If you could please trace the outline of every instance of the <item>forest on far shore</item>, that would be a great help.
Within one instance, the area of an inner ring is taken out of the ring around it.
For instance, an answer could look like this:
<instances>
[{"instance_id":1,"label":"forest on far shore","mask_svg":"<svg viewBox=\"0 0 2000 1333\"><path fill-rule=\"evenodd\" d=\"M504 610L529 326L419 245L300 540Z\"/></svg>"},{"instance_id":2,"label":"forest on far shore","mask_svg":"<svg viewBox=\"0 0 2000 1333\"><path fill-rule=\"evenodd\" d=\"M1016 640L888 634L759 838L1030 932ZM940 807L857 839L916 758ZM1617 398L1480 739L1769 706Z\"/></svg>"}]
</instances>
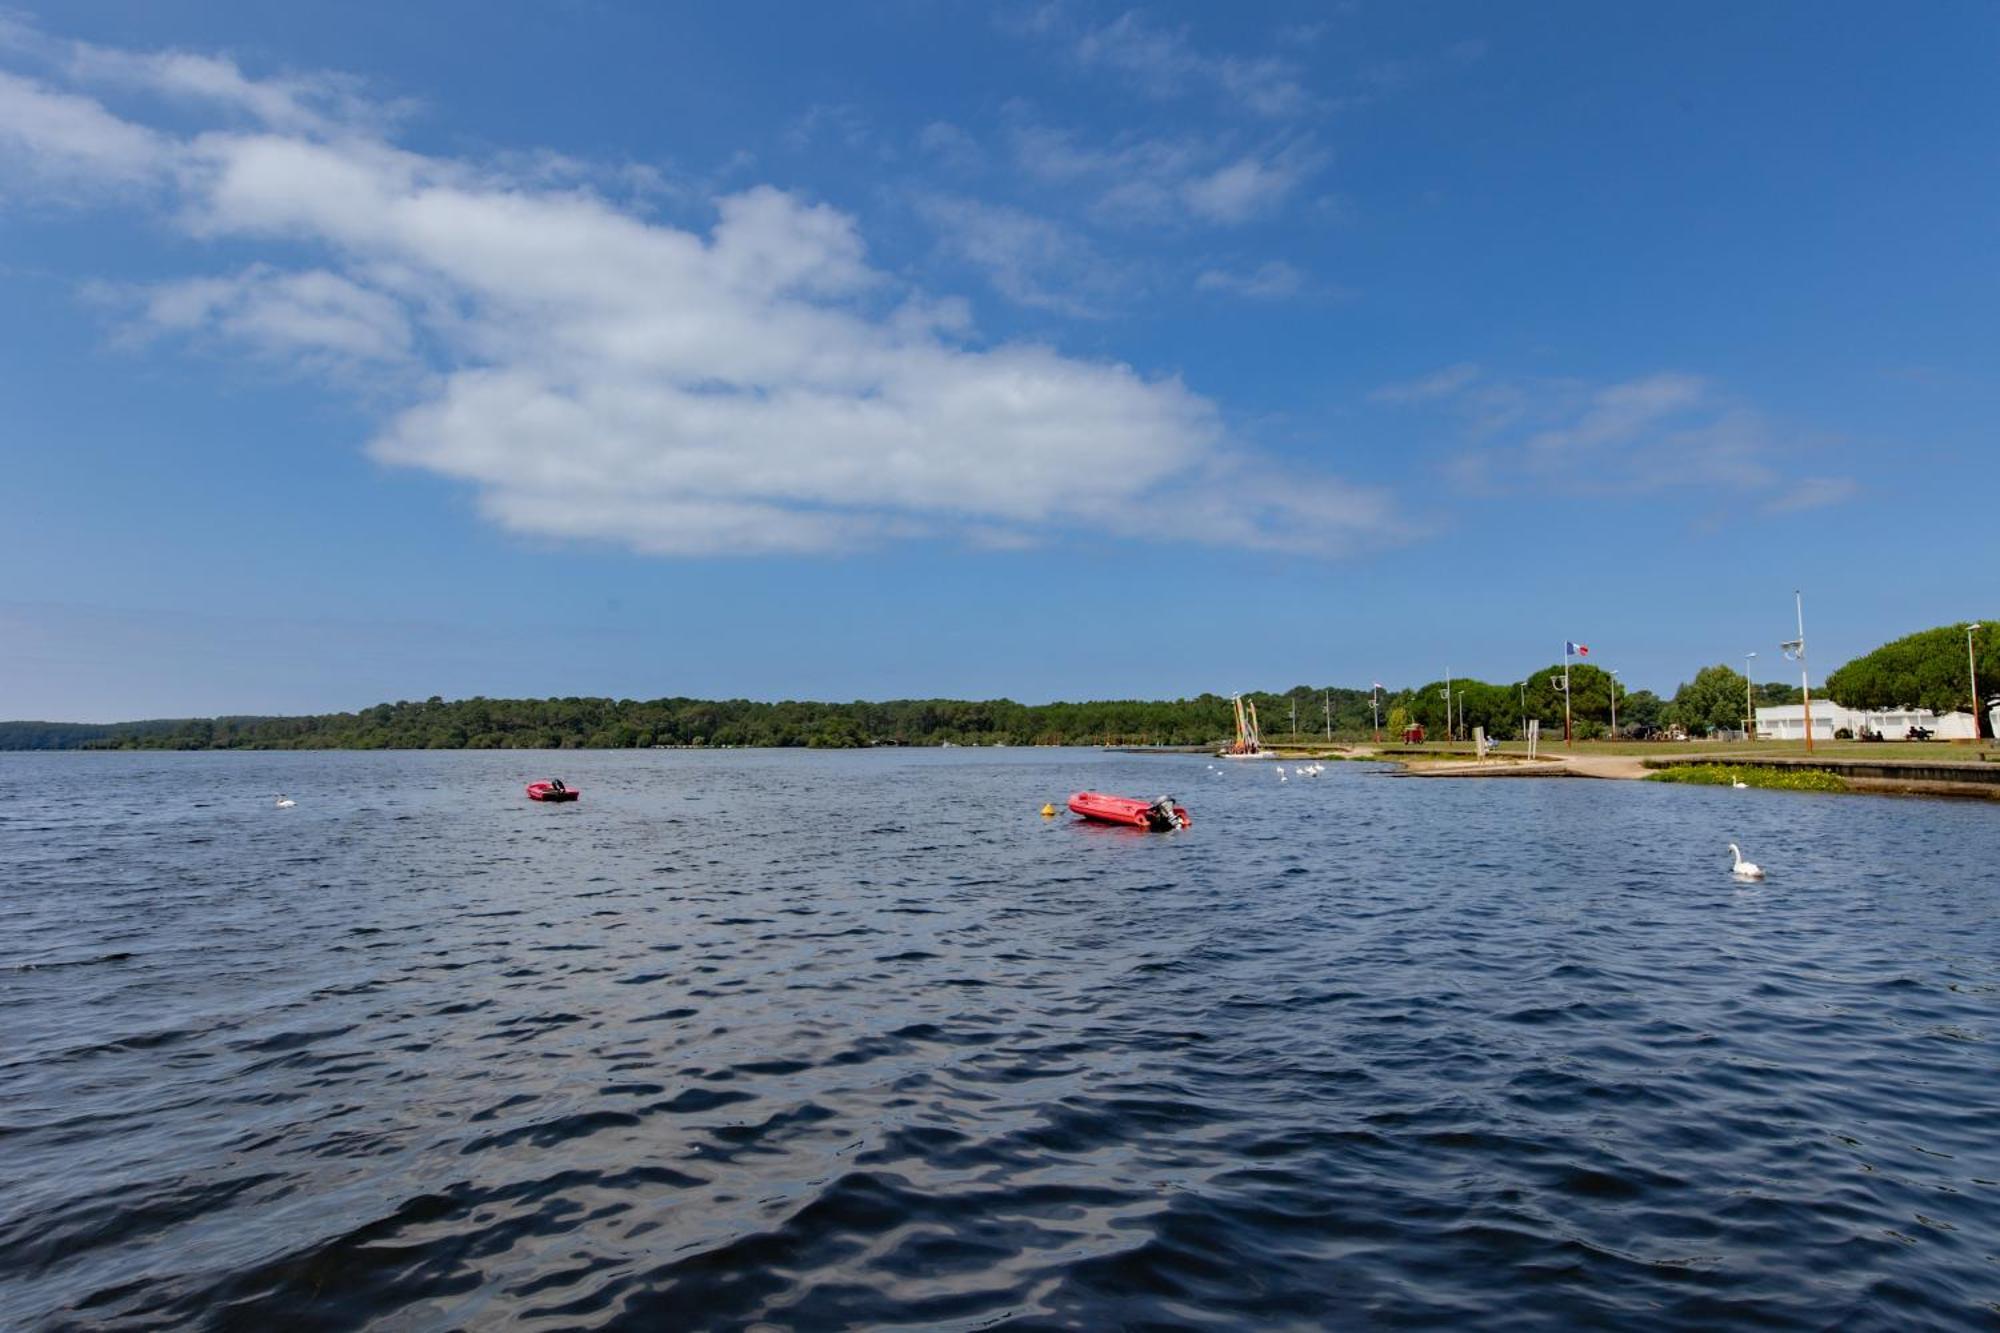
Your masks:
<instances>
[{"instance_id":1,"label":"forest on far shore","mask_svg":"<svg viewBox=\"0 0 2000 1333\"><path fill-rule=\"evenodd\" d=\"M0 749L263 749L777 747L852 748L889 745L1210 745L1234 736L1233 705L1227 696L1205 694L1167 701L1121 700L1027 705L1008 700L921 700L833 702L589 698L429 700L380 704L357 712L285 717L239 716L100 724L0 721ZM1477 725L1497 739L1516 738L1531 718L1558 730L1564 718L1563 664L1554 663L1515 681L1443 680L1393 691L1311 686L1248 694L1270 739L1327 737L1354 741L1372 736L1376 721L1392 737L1413 721L1439 739L1450 729L1463 738ZM1634 735L1676 725L1697 736L1742 726L1745 708L1800 702L1798 685L1751 682L1725 663L1702 667L1668 699L1646 690L1626 691L1608 671L1572 660L1567 676L1572 723L1584 739L1610 734L1615 691L1618 735ZM1852 707L1917 706L1944 712L1971 704L1966 624L1906 635L1832 671L1824 695ZM2000 692L2000 626L1972 640L1984 693Z\"/></svg>"}]
</instances>

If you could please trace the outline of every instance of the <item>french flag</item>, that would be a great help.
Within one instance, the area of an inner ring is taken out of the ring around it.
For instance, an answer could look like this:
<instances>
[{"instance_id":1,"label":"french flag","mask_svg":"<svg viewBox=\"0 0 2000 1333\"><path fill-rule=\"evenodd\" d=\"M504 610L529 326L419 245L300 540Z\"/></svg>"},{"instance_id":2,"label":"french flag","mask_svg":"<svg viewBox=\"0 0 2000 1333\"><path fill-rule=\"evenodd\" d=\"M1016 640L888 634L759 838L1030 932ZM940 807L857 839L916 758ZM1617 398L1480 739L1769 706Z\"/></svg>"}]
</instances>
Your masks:
<instances>
[{"instance_id":1,"label":"french flag","mask_svg":"<svg viewBox=\"0 0 2000 1333\"><path fill-rule=\"evenodd\" d=\"M1587 657L1589 653L1589 646L1572 642L1566 642L1566 653L1581 657Z\"/></svg>"}]
</instances>

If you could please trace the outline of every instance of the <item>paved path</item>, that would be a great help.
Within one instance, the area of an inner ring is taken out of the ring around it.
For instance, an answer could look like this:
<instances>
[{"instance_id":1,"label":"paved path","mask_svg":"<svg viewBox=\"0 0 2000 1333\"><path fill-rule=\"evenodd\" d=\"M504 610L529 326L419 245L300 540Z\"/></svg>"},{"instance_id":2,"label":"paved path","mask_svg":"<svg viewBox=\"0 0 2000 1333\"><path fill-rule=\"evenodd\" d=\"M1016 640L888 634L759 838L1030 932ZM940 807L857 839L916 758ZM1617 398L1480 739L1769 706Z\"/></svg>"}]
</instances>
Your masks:
<instances>
[{"instance_id":1,"label":"paved path","mask_svg":"<svg viewBox=\"0 0 2000 1333\"><path fill-rule=\"evenodd\" d=\"M1520 756L1503 756L1486 759L1411 763L1404 768L1407 775L1423 777L1575 777L1630 780L1643 778L1648 771L1640 758L1630 756L1568 755L1548 755L1531 762Z\"/></svg>"}]
</instances>

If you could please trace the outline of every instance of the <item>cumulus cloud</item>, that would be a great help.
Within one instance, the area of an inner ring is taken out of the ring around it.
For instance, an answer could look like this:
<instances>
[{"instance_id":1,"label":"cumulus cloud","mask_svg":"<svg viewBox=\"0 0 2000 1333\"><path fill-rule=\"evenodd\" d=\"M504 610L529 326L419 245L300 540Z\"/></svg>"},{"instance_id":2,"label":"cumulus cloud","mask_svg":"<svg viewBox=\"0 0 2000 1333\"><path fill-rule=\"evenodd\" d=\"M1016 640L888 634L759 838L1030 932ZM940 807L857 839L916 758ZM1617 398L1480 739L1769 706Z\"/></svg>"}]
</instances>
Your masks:
<instances>
[{"instance_id":1,"label":"cumulus cloud","mask_svg":"<svg viewBox=\"0 0 2000 1333\"><path fill-rule=\"evenodd\" d=\"M178 280L136 290L141 333L218 334L275 355L322 354L335 361L402 363L411 357L414 338L402 305L391 297L326 270L282 272L260 264L231 276Z\"/></svg>"},{"instance_id":2,"label":"cumulus cloud","mask_svg":"<svg viewBox=\"0 0 2000 1333\"><path fill-rule=\"evenodd\" d=\"M220 57L151 57L73 47L69 63L0 83L0 127L9 175L31 191L65 179L123 192L161 223L228 243L239 267L162 284L134 295L141 329L225 337L302 365L319 360L399 369L406 393L368 447L380 460L464 481L490 519L518 532L599 541L667 555L815 552L904 539L962 538L1000 547L1082 531L1314 552L1394 539L1403 532L1389 497L1327 477L1294 478L1266 495L1249 480L1274 470L1231 440L1216 406L1177 380L1028 343L980 344L968 338L963 303L910 291L875 266L852 216L765 184L719 196L706 228L670 227L618 206L599 193L494 164L411 152L388 139L384 114L347 107L348 84L315 76L254 80ZM119 114L79 89L81 80L186 93L172 127ZM1005 216L985 242L989 264L1035 249L1032 227L1010 240ZM186 130L187 106L210 108L215 123ZM240 253L261 247L262 261L242 269Z\"/></svg>"},{"instance_id":3,"label":"cumulus cloud","mask_svg":"<svg viewBox=\"0 0 2000 1333\"><path fill-rule=\"evenodd\" d=\"M117 118L92 99L45 87L31 80L0 70L0 163L26 175L32 187L114 187L148 183L158 178L166 158L166 146L155 133Z\"/></svg>"}]
</instances>

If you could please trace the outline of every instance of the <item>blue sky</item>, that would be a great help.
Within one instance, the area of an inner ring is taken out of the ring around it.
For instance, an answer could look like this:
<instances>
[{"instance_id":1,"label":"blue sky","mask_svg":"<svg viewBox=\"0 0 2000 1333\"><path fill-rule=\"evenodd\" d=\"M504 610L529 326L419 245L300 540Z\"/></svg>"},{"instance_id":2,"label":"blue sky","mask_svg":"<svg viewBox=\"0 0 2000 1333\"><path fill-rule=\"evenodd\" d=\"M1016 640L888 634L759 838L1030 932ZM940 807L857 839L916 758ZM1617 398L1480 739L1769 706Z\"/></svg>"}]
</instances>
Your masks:
<instances>
[{"instance_id":1,"label":"blue sky","mask_svg":"<svg viewBox=\"0 0 2000 1333\"><path fill-rule=\"evenodd\" d=\"M14 559L0 602L0 716L79 719L347 708L430 695L1077 698L1524 674L1577 638L1634 686L1668 691L1706 662L1772 661L1803 586L1816 673L1904 632L1993 610L1994 533L2000 20L1989 6L1266 5L418 5L87 3L0 11L0 439Z\"/></svg>"}]
</instances>

